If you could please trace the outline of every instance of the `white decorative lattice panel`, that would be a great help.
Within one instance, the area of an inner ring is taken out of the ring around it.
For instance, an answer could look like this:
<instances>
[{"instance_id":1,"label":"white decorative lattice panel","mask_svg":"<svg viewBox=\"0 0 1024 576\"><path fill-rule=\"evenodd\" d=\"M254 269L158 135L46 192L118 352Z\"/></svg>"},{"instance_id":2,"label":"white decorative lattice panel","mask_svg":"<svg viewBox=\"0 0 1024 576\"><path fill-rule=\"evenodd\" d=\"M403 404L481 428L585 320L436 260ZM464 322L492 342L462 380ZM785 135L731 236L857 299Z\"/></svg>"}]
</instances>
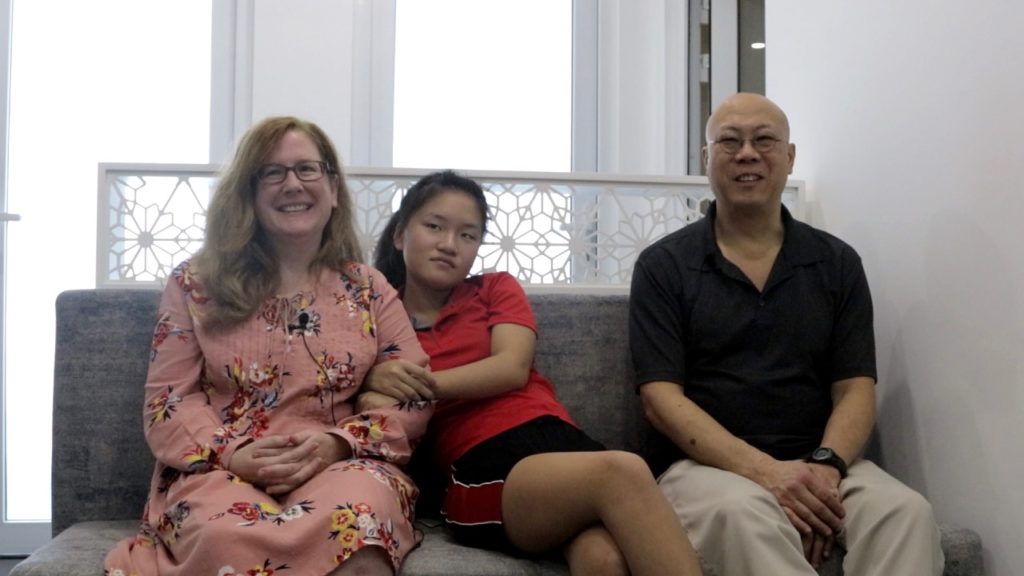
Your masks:
<instances>
[{"instance_id":1,"label":"white decorative lattice panel","mask_svg":"<svg viewBox=\"0 0 1024 576\"><path fill-rule=\"evenodd\" d=\"M521 173L465 172L485 187L493 216L474 271L509 271L525 284L539 286L628 287L633 264L640 251L655 240L703 216L713 196L704 177L627 178L601 175ZM150 286L162 282L177 263L193 254L202 244L207 203L216 181L216 165L154 165L102 164L100 170L97 286ZM347 180L355 208L354 216L367 262L372 261L372 250L378 236L407 188L424 172L392 169L349 169ZM783 199L798 218L802 216L802 182L790 182Z\"/></svg>"},{"instance_id":2,"label":"white decorative lattice panel","mask_svg":"<svg viewBox=\"0 0 1024 576\"><path fill-rule=\"evenodd\" d=\"M206 209L215 181L214 171L208 166L181 166L164 169L126 166L122 169L104 171L101 167L97 268L97 285L149 285L162 281L176 263L188 257L199 248L204 238Z\"/></svg>"}]
</instances>

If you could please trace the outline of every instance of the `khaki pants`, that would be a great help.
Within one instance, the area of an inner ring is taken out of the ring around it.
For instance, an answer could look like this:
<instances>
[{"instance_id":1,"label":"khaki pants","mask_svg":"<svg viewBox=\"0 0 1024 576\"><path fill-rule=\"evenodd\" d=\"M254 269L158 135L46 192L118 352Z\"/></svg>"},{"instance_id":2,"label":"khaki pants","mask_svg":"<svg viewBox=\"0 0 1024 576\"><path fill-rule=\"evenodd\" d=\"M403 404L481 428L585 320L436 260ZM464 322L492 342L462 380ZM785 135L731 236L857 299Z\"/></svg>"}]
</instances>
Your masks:
<instances>
[{"instance_id":1,"label":"khaki pants","mask_svg":"<svg viewBox=\"0 0 1024 576\"><path fill-rule=\"evenodd\" d=\"M789 521L773 495L754 482L732 473L685 460L674 463L659 479L659 484L689 533L690 539L702 557L722 576L743 576L816 575L815 571L805 559L799 534ZM843 568L845 576L941 576L944 565L939 533L930 504L918 493L910 489L869 461L859 460L853 464L840 487L845 512L844 527L836 542L846 550Z\"/></svg>"}]
</instances>

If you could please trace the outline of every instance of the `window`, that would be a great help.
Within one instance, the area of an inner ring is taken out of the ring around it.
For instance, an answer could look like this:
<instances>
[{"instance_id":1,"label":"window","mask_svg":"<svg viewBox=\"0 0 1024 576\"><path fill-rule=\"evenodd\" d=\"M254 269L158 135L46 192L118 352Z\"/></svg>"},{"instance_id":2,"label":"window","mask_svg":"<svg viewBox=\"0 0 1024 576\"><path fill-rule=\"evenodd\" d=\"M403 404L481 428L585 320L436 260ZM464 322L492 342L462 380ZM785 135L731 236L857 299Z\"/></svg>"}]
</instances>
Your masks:
<instances>
[{"instance_id":1,"label":"window","mask_svg":"<svg viewBox=\"0 0 1024 576\"><path fill-rule=\"evenodd\" d=\"M47 520L48 507L52 301L61 289L92 286L96 276L96 163L210 162L211 120L215 161L222 161L231 143L253 120L254 111L352 118L332 134L352 165L426 169L457 168L489 183L498 209L494 243L482 250L481 266L508 270L533 283L623 283L636 249L700 211L704 191L698 178L683 184L695 197L674 192L686 170L687 139L719 96L737 90L737 55L723 85L706 68L685 66L684 60L705 64L698 48L716 46L730 29L735 53L738 15L764 0L691 0L687 3L604 3L599 0L389 0L331 4L333 20L296 11L291 0L262 0L258 3L113 0L89 4L73 0L0 0L0 9L13 5L13 38L3 37L0 45L11 45L9 145L0 138L0 153L10 166L0 189L0 209L21 215L21 221L2 224L0 281L6 385L0 379L0 453L7 475L0 475L0 554L13 551L6 522ZM268 95L262 81L273 75L280 42L300 52L315 49L304 34L267 34L284 26L336 40L339 14L355 33L344 54L313 54L336 83L327 96L312 91L299 98L284 90ZM403 180L384 191L385 202L358 204L366 239L375 237L388 204L417 172L388 169L401 174L369 175L361 189L372 199L387 178ZM113 233L140 239L155 230L145 207ZM216 114L211 118L211 33L216 13L231 20L213 58ZM617 175L505 175L493 171L568 172L573 170ZM714 37L690 36L698 49L687 48L686 21ZM706 78L687 102L686 79L699 82ZM393 110L390 84L363 81L390 77L394 62ZM143 265L142 281L157 274ZM700 136L688 149L699 154ZM340 107L336 94L351 96ZM281 12L295 17L279 23Z\"/></svg>"},{"instance_id":2,"label":"window","mask_svg":"<svg viewBox=\"0 0 1024 576\"><path fill-rule=\"evenodd\" d=\"M76 0L17 0L13 2L10 68L7 209L21 216L21 221L7 224L3 280L5 352L2 413L5 472L2 481L0 539L9 548L15 522L48 523L54 299L61 290L93 287L95 280L96 197L97 165L101 161L173 162L208 162L212 2L111 0L84 3ZM4 549L4 553L29 551Z\"/></svg>"},{"instance_id":3,"label":"window","mask_svg":"<svg viewBox=\"0 0 1024 576\"><path fill-rule=\"evenodd\" d=\"M396 0L395 87L393 161L395 167L564 172L571 170L572 27L572 0Z\"/></svg>"},{"instance_id":4,"label":"window","mask_svg":"<svg viewBox=\"0 0 1024 576\"><path fill-rule=\"evenodd\" d=\"M693 175L704 174L704 167L700 161L700 153L704 140L707 121L714 107L726 97L737 92L766 93L765 64L765 0L689 0L689 93L688 172Z\"/></svg>"}]
</instances>

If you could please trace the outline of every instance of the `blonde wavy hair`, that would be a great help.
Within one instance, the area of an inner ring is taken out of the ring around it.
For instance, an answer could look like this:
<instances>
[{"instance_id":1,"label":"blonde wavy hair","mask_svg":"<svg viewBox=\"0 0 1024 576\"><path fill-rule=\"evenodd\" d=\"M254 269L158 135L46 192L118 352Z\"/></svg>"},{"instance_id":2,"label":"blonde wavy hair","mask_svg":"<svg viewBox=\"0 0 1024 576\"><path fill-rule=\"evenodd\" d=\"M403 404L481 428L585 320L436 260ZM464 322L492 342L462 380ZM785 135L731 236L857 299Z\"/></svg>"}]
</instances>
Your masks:
<instances>
[{"instance_id":1,"label":"blonde wavy hair","mask_svg":"<svg viewBox=\"0 0 1024 576\"><path fill-rule=\"evenodd\" d=\"M232 160L222 171L207 212L205 243L192 259L192 266L200 276L206 295L214 300L203 322L206 327L213 329L231 327L250 317L278 289L279 269L268 239L256 216L255 201L257 182L256 174L285 134L294 130L307 135L316 146L327 168L325 177L331 179L337 198L337 205L324 229L319 251L311 264L311 272L326 268L349 274L346 264L361 261L362 254L353 220L352 202L337 153L328 136L316 124L293 117L270 117L252 126L240 140Z\"/></svg>"}]
</instances>

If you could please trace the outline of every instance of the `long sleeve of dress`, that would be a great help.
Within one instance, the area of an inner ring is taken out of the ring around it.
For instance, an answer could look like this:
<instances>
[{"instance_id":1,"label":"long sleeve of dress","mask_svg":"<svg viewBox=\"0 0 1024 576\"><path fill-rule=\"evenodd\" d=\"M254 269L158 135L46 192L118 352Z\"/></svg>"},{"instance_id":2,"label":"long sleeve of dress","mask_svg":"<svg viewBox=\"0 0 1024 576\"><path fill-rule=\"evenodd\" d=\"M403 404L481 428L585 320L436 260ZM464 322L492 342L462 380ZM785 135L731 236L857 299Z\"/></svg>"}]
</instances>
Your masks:
<instances>
[{"instance_id":1,"label":"long sleeve of dress","mask_svg":"<svg viewBox=\"0 0 1024 576\"><path fill-rule=\"evenodd\" d=\"M196 337L195 323L189 308L193 295L188 268L179 268L167 284L160 304L158 320L152 342L150 363L145 390L144 421L146 439L157 460L174 469L191 472L203 472L227 462L234 450L247 439L233 437L225 427L203 388L204 374L204 356Z\"/></svg>"},{"instance_id":2,"label":"long sleeve of dress","mask_svg":"<svg viewBox=\"0 0 1024 576\"><path fill-rule=\"evenodd\" d=\"M402 465L408 462L417 440L424 435L434 407L432 402L401 402L390 408L370 410L352 416L340 424L336 433L349 442L354 456L376 458ZM423 351L396 291L376 270L366 267L362 270L368 274L368 282L360 291L355 306L364 316L364 329L377 337L377 362L401 358L423 366L427 365L429 358Z\"/></svg>"}]
</instances>

